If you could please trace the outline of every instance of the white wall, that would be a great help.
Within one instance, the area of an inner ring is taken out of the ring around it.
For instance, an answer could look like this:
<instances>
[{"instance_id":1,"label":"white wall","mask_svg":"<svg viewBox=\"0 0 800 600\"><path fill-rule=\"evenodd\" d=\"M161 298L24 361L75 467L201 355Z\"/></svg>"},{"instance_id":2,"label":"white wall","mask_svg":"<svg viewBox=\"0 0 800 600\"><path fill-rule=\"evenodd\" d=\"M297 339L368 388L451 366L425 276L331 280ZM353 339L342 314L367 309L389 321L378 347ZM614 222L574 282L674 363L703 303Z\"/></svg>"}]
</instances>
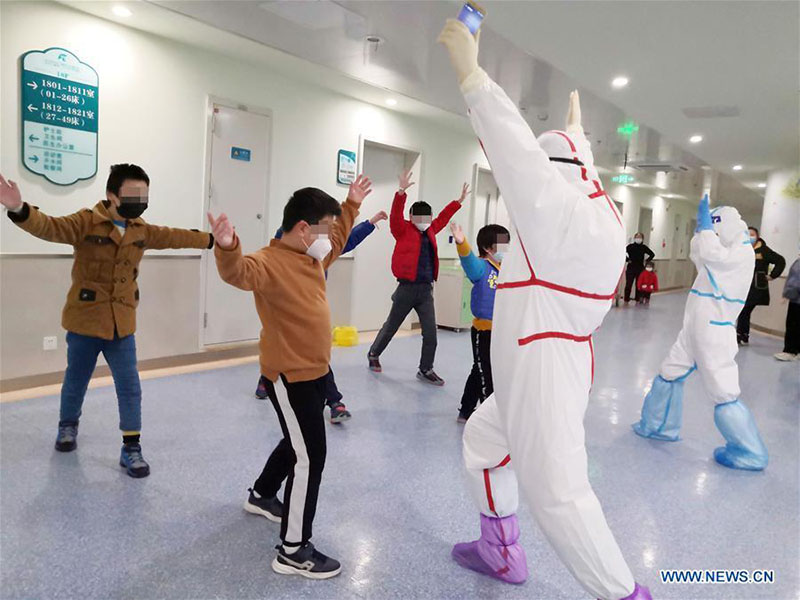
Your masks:
<instances>
[{"instance_id":1,"label":"white wall","mask_svg":"<svg viewBox=\"0 0 800 600\"><path fill-rule=\"evenodd\" d=\"M416 118L354 100L310 84L280 76L256 64L249 64L112 23L51 2L0 2L0 172L19 183L25 199L54 215L67 214L103 198L108 165L118 162L136 162L146 169L151 179L150 206L145 216L151 222L174 226L206 228L203 209L204 144L207 94L232 99L239 103L271 109L274 118L268 231L273 231L281 220L283 205L296 188L315 185L344 200L346 188L335 184L337 151L341 148L357 150L360 135L418 149L423 155L423 178L420 183L420 197L438 209L457 196L462 182L470 180L474 162L486 163L475 137ZM99 166L96 178L62 189L25 170L20 161L19 56L27 50L66 47L97 70L100 78L99 137ZM0 253L71 253L70 247L50 244L30 237L4 218L0 220ZM65 297L66 289L42 280L40 289L24 300L6 298L0 317L0 326L18 318L23 311L37 311L40 295ZM165 311L181 311L171 280L164 280L161 287L151 283L150 299ZM51 355L33 351L19 361L30 366L23 372L1 372L3 378L53 370ZM158 356L159 336L173 335L140 322L139 335L154 336L150 353L139 353L142 359ZM189 331L191 342L171 352L186 353L198 350L198 331ZM198 286L176 292L192 297L190 304L195 305L201 292ZM199 261L181 261L181 269L199 270ZM12 270L0 270L0 284L14 285L4 274ZM455 250L442 243L442 256L455 256ZM3 335L0 344L14 346L15 340ZM53 334L37 330L29 332L33 338ZM363 208L364 215L372 215L368 201ZM391 290L375 290L376 294L390 295Z\"/></svg>"}]
</instances>

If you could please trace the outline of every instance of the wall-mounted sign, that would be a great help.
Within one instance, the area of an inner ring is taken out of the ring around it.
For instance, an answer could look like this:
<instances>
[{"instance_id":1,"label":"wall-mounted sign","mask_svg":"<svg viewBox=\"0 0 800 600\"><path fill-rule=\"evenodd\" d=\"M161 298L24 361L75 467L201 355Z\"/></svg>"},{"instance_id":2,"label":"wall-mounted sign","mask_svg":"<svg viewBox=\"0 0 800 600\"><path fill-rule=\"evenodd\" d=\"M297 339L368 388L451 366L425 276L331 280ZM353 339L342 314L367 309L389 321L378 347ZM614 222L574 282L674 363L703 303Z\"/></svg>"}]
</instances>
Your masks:
<instances>
[{"instance_id":1,"label":"wall-mounted sign","mask_svg":"<svg viewBox=\"0 0 800 600\"><path fill-rule=\"evenodd\" d=\"M21 86L22 141L23 163L27 169L59 185L68 185L94 176L97 171L99 78L96 71L67 50L60 48L50 48L43 51L30 51L22 55Z\"/></svg>"},{"instance_id":2,"label":"wall-mounted sign","mask_svg":"<svg viewBox=\"0 0 800 600\"><path fill-rule=\"evenodd\" d=\"M616 183L625 184L632 183L634 180L634 176L627 174L620 174L612 177L612 181Z\"/></svg>"},{"instance_id":3,"label":"wall-mounted sign","mask_svg":"<svg viewBox=\"0 0 800 600\"><path fill-rule=\"evenodd\" d=\"M231 147L231 158L237 160L248 162L250 162L251 158L251 152L249 149L238 147Z\"/></svg>"},{"instance_id":4,"label":"wall-mounted sign","mask_svg":"<svg viewBox=\"0 0 800 600\"><path fill-rule=\"evenodd\" d=\"M338 160L337 183L348 185L354 182L356 177L356 153L354 152L343 150L339 150L338 155Z\"/></svg>"}]
</instances>

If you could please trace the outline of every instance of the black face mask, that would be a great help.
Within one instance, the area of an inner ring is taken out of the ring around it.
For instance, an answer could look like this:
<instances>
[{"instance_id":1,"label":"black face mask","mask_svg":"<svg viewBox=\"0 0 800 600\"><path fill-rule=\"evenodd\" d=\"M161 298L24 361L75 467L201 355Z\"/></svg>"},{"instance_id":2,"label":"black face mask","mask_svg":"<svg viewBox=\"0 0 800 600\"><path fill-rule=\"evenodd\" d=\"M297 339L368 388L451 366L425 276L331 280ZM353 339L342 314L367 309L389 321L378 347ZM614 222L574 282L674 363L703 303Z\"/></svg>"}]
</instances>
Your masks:
<instances>
[{"instance_id":1,"label":"black face mask","mask_svg":"<svg viewBox=\"0 0 800 600\"><path fill-rule=\"evenodd\" d=\"M140 217L146 209L148 205L147 201L137 197L133 198L122 197L121 200L121 205L116 209L120 216L126 219L134 219Z\"/></svg>"}]
</instances>

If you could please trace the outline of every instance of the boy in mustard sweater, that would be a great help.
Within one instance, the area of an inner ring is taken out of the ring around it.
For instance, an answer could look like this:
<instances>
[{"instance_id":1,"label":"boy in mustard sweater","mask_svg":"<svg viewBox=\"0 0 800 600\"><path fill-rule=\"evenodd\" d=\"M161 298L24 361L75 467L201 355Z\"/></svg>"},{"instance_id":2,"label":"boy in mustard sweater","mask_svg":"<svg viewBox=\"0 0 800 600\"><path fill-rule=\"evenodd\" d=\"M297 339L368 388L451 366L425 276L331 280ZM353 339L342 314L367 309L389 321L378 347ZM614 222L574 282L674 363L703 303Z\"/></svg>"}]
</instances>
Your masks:
<instances>
[{"instance_id":1,"label":"boy in mustard sweater","mask_svg":"<svg viewBox=\"0 0 800 600\"><path fill-rule=\"evenodd\" d=\"M281 543L271 567L277 573L323 580L338 575L341 569L340 562L317 551L310 540L326 452L326 441L323 411L325 404L325 383L331 355L331 321L326 292L325 271L342 252L362 202L371 191L371 181L360 175L350 187L347 199L341 205L324 191L314 188L303 188L294 193L285 206L282 225L283 235L255 253L244 256L232 225L223 213L216 219L208 214L216 240L215 255L220 277L231 285L254 293L256 308L262 323L260 338L260 362L262 375L268 380L267 393L277 414L284 437L270 455L245 504L245 510L281 523ZM286 482L282 504L276 497L284 478Z\"/></svg>"}]
</instances>

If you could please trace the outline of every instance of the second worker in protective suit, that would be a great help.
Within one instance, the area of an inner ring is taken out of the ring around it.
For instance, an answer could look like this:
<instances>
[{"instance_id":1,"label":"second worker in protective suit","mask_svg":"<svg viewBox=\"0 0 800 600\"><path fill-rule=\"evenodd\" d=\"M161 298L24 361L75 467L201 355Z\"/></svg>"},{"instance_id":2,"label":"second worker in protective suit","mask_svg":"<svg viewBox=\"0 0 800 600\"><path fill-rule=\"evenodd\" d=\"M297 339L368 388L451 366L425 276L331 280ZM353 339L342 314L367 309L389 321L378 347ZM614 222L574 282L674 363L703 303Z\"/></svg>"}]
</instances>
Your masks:
<instances>
[{"instance_id":1,"label":"second worker in protective suit","mask_svg":"<svg viewBox=\"0 0 800 600\"><path fill-rule=\"evenodd\" d=\"M491 353L495 391L473 414L465 427L463 452L472 492L480 509L481 538L455 547L452 555L460 565L510 583L522 583L528 574L516 513L518 480L535 519L563 562L591 597L603 600L650 600L648 589L637 585L605 520L602 508L589 483L583 421L593 377L594 359L591 335L608 313L623 266L625 234L619 213L601 186L588 142L582 131L577 91L571 97L566 131L545 132L537 139L505 92L477 65L478 43L462 22L449 20L440 37L457 72L474 130L482 144L514 226L510 251L504 259L496 294Z\"/></svg>"},{"instance_id":2,"label":"second worker in protective suit","mask_svg":"<svg viewBox=\"0 0 800 600\"><path fill-rule=\"evenodd\" d=\"M640 421L633 426L635 432L641 436L664 441L678 441L682 419L683 383L695 369L700 375L707 393L715 403L714 421L727 443L714 451L716 462L728 467L749 470L763 470L768 464L768 454L751 413L739 399L740 391L737 365L734 359L738 349L736 337L736 320L745 303L754 267L755 258L747 227L736 209L724 206L710 210L707 194L698 206L697 231L691 241L690 256L698 271L686 304L683 327L645 398Z\"/></svg>"}]
</instances>

